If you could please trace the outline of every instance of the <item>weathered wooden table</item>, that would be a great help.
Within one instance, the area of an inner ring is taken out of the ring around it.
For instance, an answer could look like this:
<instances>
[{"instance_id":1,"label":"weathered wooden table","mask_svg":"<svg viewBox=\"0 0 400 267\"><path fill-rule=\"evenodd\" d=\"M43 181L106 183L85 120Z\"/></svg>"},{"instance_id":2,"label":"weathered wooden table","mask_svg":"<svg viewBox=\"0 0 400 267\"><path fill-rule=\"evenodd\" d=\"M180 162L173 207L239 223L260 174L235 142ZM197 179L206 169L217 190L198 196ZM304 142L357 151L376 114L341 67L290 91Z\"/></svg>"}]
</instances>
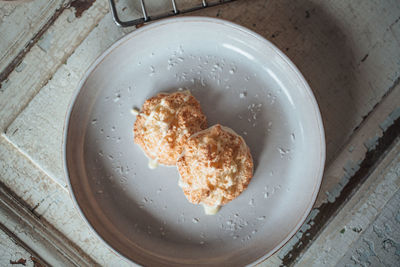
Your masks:
<instances>
[{"instance_id":1,"label":"weathered wooden table","mask_svg":"<svg viewBox=\"0 0 400 267\"><path fill-rule=\"evenodd\" d=\"M305 76L314 92L322 113L327 139L327 163L321 189L313 209L303 226L287 244L261 265L338 266L398 266L400 259L400 5L398 0L376 1L316 1L312 0L296 1L240 0L232 3L197 11L193 15L218 17L243 25L265 36L289 56ZM53 265L91 265L124 266L130 264L112 252L94 236L74 208L67 190L62 165L61 146L65 113L73 92L86 69L111 44L135 28L118 28L112 20L106 0L71 1L67 0L34 0L12 3L0 2L0 257L0 266L7 266L18 261L29 266L39 263ZM118 4L122 17L132 15L130 2L120 0Z\"/></svg>"}]
</instances>

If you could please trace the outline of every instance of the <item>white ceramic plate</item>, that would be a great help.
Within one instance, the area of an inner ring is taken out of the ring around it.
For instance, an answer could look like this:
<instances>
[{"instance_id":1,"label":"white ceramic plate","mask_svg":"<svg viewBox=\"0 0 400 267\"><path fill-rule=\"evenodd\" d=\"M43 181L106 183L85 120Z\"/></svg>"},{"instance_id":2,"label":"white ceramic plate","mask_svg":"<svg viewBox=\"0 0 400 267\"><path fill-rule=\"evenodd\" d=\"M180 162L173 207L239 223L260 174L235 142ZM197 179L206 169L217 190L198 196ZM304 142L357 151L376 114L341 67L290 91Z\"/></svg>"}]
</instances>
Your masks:
<instances>
[{"instance_id":1,"label":"white ceramic plate","mask_svg":"<svg viewBox=\"0 0 400 267\"><path fill-rule=\"evenodd\" d=\"M117 252L134 262L145 265L244 265L259 262L271 255L289 239L303 223L315 200L320 184L324 166L325 152L324 134L319 109L312 93L304 78L290 60L272 44L246 28L222 20L197 17L186 17L163 20L141 28L123 38L106 51L86 73L69 111L65 131L65 164L72 194L78 207L89 224L102 239ZM162 91L173 91L179 88L188 88L200 102L211 126L216 123L230 127L243 136L249 146L255 162L255 174L247 190L213 216L205 215L201 206L192 205L187 201L178 185L178 173L175 167L161 167L151 171L147 166L147 159L138 146L134 144L132 128L135 118L130 112L133 107L140 107L146 99Z\"/></svg>"}]
</instances>

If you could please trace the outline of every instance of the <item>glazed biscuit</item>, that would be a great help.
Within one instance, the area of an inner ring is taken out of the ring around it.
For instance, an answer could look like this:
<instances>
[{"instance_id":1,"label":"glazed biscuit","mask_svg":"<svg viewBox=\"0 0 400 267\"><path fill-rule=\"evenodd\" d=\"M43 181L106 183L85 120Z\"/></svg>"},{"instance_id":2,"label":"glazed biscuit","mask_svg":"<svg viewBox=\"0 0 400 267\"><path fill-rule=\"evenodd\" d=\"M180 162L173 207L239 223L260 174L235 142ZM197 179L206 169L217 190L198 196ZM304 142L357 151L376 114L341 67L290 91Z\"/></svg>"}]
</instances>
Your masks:
<instances>
[{"instance_id":1,"label":"glazed biscuit","mask_svg":"<svg viewBox=\"0 0 400 267\"><path fill-rule=\"evenodd\" d=\"M243 138L229 128L218 124L199 132L190 137L184 146L184 150L177 162L177 166L181 177L179 183L186 197L191 203L198 204L202 204L209 207L214 207L221 206L231 201L240 195L247 187L253 175L253 160L250 151Z\"/></svg>"},{"instance_id":2,"label":"glazed biscuit","mask_svg":"<svg viewBox=\"0 0 400 267\"><path fill-rule=\"evenodd\" d=\"M177 159L182 152L185 143L191 135L206 128L207 124L206 118L201 109L199 102L191 95L189 91L171 93L161 93L145 101L140 112L138 114L134 126L134 142L140 146L148 157L157 162L164 165L175 165Z\"/></svg>"}]
</instances>

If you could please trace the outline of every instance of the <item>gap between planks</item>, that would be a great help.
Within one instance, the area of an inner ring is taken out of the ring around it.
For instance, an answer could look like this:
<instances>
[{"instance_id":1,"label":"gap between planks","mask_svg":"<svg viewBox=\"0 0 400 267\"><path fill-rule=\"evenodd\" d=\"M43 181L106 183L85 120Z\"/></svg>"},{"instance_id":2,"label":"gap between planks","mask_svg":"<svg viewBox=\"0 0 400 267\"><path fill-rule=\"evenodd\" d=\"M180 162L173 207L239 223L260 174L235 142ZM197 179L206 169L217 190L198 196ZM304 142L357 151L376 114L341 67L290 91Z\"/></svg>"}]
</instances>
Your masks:
<instances>
[{"instance_id":1,"label":"gap between planks","mask_svg":"<svg viewBox=\"0 0 400 267\"><path fill-rule=\"evenodd\" d=\"M291 251L285 255L285 256L282 260L282 265L287 266L293 266L301 255L303 251L307 249L310 244L314 241L325 228L331 220L357 191L361 185L365 182L374 170L384 158L400 135L400 118L397 118L394 122L383 134L383 136L378 139L376 147L368 151L357 172L353 176L349 178L349 182L344 187L339 196L333 203L329 202L323 203L319 208L319 212L313 220L314 223L306 233L310 235L303 235Z\"/></svg>"},{"instance_id":2,"label":"gap between planks","mask_svg":"<svg viewBox=\"0 0 400 267\"><path fill-rule=\"evenodd\" d=\"M40 39L43 35L54 23L60 15L65 9L69 8L72 1L73 0L69 0L67 3L63 4L60 8L56 9L54 13L38 32L34 35L24 48L21 49L21 50L13 59L4 69L0 74L0 90L3 82L7 80L9 75L14 71L23 60L26 54L30 51L33 46L35 46Z\"/></svg>"}]
</instances>

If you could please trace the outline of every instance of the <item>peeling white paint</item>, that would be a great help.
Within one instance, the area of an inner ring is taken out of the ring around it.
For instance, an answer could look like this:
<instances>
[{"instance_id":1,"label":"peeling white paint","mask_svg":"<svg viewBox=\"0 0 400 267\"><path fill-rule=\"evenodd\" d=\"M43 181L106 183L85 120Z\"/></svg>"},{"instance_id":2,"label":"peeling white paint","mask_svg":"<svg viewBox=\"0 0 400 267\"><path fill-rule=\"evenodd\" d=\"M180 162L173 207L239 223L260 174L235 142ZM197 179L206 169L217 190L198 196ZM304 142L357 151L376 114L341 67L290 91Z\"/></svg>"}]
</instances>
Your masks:
<instances>
[{"instance_id":1,"label":"peeling white paint","mask_svg":"<svg viewBox=\"0 0 400 267\"><path fill-rule=\"evenodd\" d=\"M297 264L299 266L341 266L356 262L365 262L374 258L372 250L379 256L375 242L371 236L371 232L376 231L377 235L383 237L383 233L394 229L391 235L395 233L400 235L400 231L395 231L394 223L400 225L395 219L398 211L398 206L400 202L400 141L388 154L358 191L346 204L321 233L306 251ZM383 222L390 223L392 226L384 230L375 220L377 216L381 216ZM387 260L390 261L396 260L393 253L387 254ZM381 266L375 264L373 260L371 266ZM389 208L392 215L387 216ZM397 200L394 200L393 196L397 196ZM374 245L370 244L374 241Z\"/></svg>"},{"instance_id":2,"label":"peeling white paint","mask_svg":"<svg viewBox=\"0 0 400 267\"><path fill-rule=\"evenodd\" d=\"M392 124L393 126L394 121L398 119L400 116L400 107L399 107L392 112L389 115L380 125L380 128L384 131L386 131Z\"/></svg>"},{"instance_id":3,"label":"peeling white paint","mask_svg":"<svg viewBox=\"0 0 400 267\"><path fill-rule=\"evenodd\" d=\"M364 141L364 146L366 147L368 151L374 150L376 147L378 143L378 141L381 136L379 135L375 135L375 136L369 139L365 142Z\"/></svg>"}]
</instances>

